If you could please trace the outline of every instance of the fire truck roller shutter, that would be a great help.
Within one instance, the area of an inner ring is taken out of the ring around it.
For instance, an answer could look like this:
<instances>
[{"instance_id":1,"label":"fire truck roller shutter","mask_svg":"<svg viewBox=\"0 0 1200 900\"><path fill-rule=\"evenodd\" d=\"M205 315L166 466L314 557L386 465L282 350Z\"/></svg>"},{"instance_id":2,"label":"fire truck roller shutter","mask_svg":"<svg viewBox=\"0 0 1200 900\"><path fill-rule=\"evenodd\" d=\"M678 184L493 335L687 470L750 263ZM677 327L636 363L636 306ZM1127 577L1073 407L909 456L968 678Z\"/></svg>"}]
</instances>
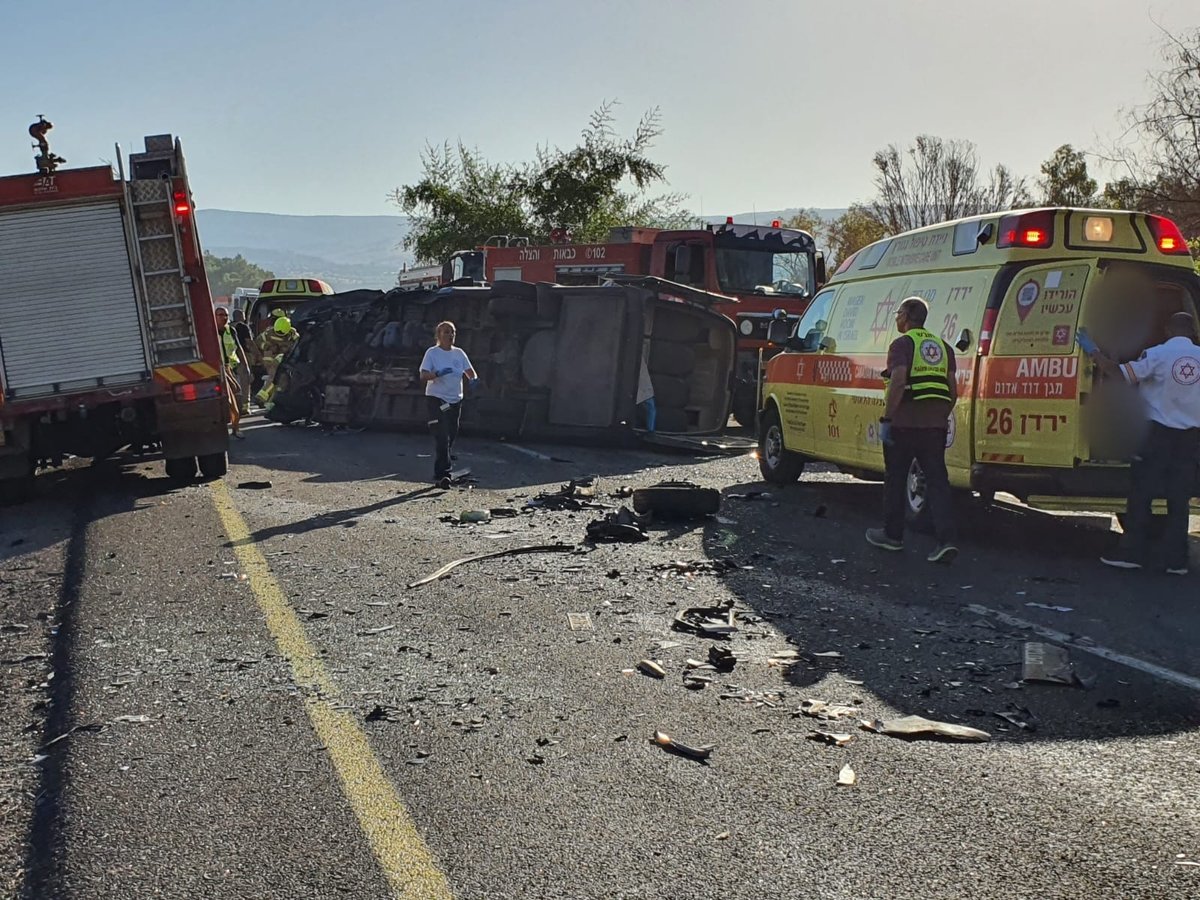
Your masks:
<instances>
[{"instance_id":1,"label":"fire truck roller shutter","mask_svg":"<svg viewBox=\"0 0 1200 900\"><path fill-rule=\"evenodd\" d=\"M4 382L10 396L17 399L146 380L150 368L139 315L120 208L116 201L93 204L0 212L0 332L3 336Z\"/></svg>"}]
</instances>

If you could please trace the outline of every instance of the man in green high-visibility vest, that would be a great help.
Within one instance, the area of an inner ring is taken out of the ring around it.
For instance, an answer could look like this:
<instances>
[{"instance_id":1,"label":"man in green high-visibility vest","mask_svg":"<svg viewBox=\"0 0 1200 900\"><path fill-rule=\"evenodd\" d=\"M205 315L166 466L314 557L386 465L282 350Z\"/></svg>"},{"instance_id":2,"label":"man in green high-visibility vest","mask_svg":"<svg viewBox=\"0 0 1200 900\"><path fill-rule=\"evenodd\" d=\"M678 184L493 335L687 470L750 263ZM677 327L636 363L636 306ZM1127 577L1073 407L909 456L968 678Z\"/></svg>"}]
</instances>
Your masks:
<instances>
[{"instance_id":1,"label":"man in green high-visibility vest","mask_svg":"<svg viewBox=\"0 0 1200 900\"><path fill-rule=\"evenodd\" d=\"M927 557L930 562L950 563L957 555L952 497L945 460L948 425L957 397L955 354L945 341L925 328L930 306L923 298L913 296L902 301L896 312L897 338L889 347L885 380L885 411L879 422L879 433L884 452L885 472L884 528L867 530L866 540L876 547L893 551L902 550L910 478L914 462L919 466L924 480L923 502L929 503L937 544Z\"/></svg>"}]
</instances>

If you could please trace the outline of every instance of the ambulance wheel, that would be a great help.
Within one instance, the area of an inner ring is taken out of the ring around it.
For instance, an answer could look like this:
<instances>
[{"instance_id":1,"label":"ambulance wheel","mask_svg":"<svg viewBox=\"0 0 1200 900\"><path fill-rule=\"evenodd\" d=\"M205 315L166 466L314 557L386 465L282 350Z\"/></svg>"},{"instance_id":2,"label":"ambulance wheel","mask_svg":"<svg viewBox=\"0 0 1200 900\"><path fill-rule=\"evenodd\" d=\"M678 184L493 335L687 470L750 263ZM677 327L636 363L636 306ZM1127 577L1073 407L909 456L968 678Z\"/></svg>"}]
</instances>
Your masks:
<instances>
[{"instance_id":1,"label":"ambulance wheel","mask_svg":"<svg viewBox=\"0 0 1200 900\"><path fill-rule=\"evenodd\" d=\"M933 531L932 513L927 500L925 477L920 465L914 460L911 465L906 482L905 500L906 498L905 512L906 526L915 531L928 533Z\"/></svg>"},{"instance_id":2,"label":"ambulance wheel","mask_svg":"<svg viewBox=\"0 0 1200 900\"><path fill-rule=\"evenodd\" d=\"M227 455L223 452L218 453L209 454L198 457L199 468L203 477L207 479L216 479L224 476L227 472Z\"/></svg>"},{"instance_id":3,"label":"ambulance wheel","mask_svg":"<svg viewBox=\"0 0 1200 900\"><path fill-rule=\"evenodd\" d=\"M197 464L195 457L181 457L183 458L168 459L164 462L167 477L176 482L183 483L189 482L195 477Z\"/></svg>"},{"instance_id":4,"label":"ambulance wheel","mask_svg":"<svg viewBox=\"0 0 1200 900\"><path fill-rule=\"evenodd\" d=\"M782 485L796 482L802 473L805 465L805 459L798 454L787 450L784 445L782 424L777 410L772 404L763 414L759 435L758 454L761 474L764 480L770 483Z\"/></svg>"}]
</instances>

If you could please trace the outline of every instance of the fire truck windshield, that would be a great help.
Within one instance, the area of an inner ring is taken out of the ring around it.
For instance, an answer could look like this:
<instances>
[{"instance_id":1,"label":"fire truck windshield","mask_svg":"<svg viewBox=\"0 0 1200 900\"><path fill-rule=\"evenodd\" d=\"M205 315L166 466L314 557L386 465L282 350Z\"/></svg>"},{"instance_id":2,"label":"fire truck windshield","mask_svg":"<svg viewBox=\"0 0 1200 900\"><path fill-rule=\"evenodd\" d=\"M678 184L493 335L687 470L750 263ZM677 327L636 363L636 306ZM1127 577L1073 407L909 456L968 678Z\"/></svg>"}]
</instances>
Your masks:
<instances>
[{"instance_id":1,"label":"fire truck windshield","mask_svg":"<svg viewBox=\"0 0 1200 900\"><path fill-rule=\"evenodd\" d=\"M800 251L774 252L768 249L718 246L716 250L717 273L720 289L727 293L781 294L791 296L808 296L813 286L810 259L807 253Z\"/></svg>"}]
</instances>

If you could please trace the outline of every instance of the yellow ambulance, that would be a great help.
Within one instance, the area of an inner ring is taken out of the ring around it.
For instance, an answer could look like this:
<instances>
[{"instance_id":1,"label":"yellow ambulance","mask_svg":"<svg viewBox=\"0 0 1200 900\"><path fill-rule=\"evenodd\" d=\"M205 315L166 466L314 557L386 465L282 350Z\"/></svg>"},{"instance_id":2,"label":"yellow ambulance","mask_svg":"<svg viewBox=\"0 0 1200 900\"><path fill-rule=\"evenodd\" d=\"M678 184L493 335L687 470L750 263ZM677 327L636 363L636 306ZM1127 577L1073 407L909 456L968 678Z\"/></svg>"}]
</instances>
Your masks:
<instances>
[{"instance_id":1,"label":"yellow ambulance","mask_svg":"<svg viewBox=\"0 0 1200 900\"><path fill-rule=\"evenodd\" d=\"M889 344L896 338L894 311L905 297L922 296L931 306L926 326L956 349L959 401L948 424L947 463L952 486L988 497L1003 491L1041 509L1122 510L1140 414L1125 385L1101 377L1075 340L1080 327L1116 361L1135 359L1145 348L1166 340L1164 325L1172 313L1200 308L1200 281L1181 231L1167 218L1125 211L1047 208L994 213L931 226L872 243L845 261L798 320L776 319L768 339L783 349L766 363L760 414L758 455L763 478L776 484L797 480L807 461L826 461L859 478L879 479L884 469L878 422L883 406L883 371ZM908 516L915 525L927 519L921 472L915 466L909 477Z\"/></svg>"}]
</instances>

